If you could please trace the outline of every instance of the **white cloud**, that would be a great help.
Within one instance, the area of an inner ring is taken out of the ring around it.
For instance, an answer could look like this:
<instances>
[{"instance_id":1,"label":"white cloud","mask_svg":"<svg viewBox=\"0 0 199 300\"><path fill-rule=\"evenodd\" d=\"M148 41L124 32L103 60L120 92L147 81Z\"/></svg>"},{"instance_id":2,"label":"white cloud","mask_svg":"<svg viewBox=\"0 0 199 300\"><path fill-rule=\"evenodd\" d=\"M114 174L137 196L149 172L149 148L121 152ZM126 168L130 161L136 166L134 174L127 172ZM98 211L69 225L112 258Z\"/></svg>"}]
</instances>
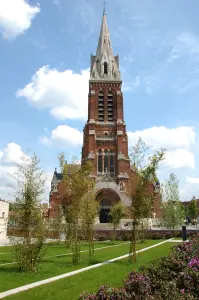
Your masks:
<instances>
[{"instance_id":1,"label":"white cloud","mask_svg":"<svg viewBox=\"0 0 199 300\"><path fill-rule=\"evenodd\" d=\"M0 31L5 39L8 39L16 37L24 33L31 25L31 23L34 18L40 11L40 9L38 5L36 6L32 6L28 4L26 0L0 0Z\"/></svg>"},{"instance_id":2,"label":"white cloud","mask_svg":"<svg viewBox=\"0 0 199 300\"><path fill-rule=\"evenodd\" d=\"M3 156L3 153L4 152L0 151L0 160Z\"/></svg>"},{"instance_id":3,"label":"white cloud","mask_svg":"<svg viewBox=\"0 0 199 300\"><path fill-rule=\"evenodd\" d=\"M41 138L40 136L40 142L43 144L48 146L51 145L51 139L46 136L42 136Z\"/></svg>"},{"instance_id":4,"label":"white cloud","mask_svg":"<svg viewBox=\"0 0 199 300\"><path fill-rule=\"evenodd\" d=\"M17 170L17 164L21 162L21 158L23 157L27 158L31 158L23 152L21 146L17 144L12 142L7 145L0 153L3 153L0 166L0 198L11 201L14 200L13 191L10 186L10 184L12 184L16 183L12 177ZM44 198L43 196L44 201L47 201L49 197L50 185L52 177L52 172L48 172L44 174L45 185Z\"/></svg>"},{"instance_id":5,"label":"white cloud","mask_svg":"<svg viewBox=\"0 0 199 300\"><path fill-rule=\"evenodd\" d=\"M51 136L49 137L44 136L40 138L40 141L45 144L48 145L52 142L64 143L65 144L72 147L77 147L82 145L83 139L83 134L79 130L66 125L60 125L52 131Z\"/></svg>"},{"instance_id":6,"label":"white cloud","mask_svg":"<svg viewBox=\"0 0 199 300\"><path fill-rule=\"evenodd\" d=\"M170 167L174 169L183 168L190 168L194 169L195 167L195 163L194 154L191 152L185 149L179 149L172 151L168 151L165 156L165 160L163 161L163 165Z\"/></svg>"},{"instance_id":7,"label":"white cloud","mask_svg":"<svg viewBox=\"0 0 199 300\"><path fill-rule=\"evenodd\" d=\"M199 55L199 41L198 37L193 34L194 33L188 32L184 32L180 34L177 39L181 44L185 46L190 53L194 55L195 54Z\"/></svg>"},{"instance_id":8,"label":"white cloud","mask_svg":"<svg viewBox=\"0 0 199 300\"><path fill-rule=\"evenodd\" d=\"M3 158L4 162L9 163L20 163L22 157L26 156L19 145L15 143L9 143L5 149L4 148L3 154Z\"/></svg>"},{"instance_id":9,"label":"white cloud","mask_svg":"<svg viewBox=\"0 0 199 300\"><path fill-rule=\"evenodd\" d=\"M176 150L174 149L184 148L189 149L195 142L195 128L191 127L182 126L175 128L167 128L163 126L159 126L161 127L153 127L142 130L143 131L128 132L129 139L129 143L130 147L141 137L143 141L148 145L146 146L152 147L153 149L162 148L160 147L165 148L168 150Z\"/></svg>"},{"instance_id":10,"label":"white cloud","mask_svg":"<svg viewBox=\"0 0 199 300\"><path fill-rule=\"evenodd\" d=\"M22 89L17 91L16 95L19 97L24 97L37 108L50 109L50 112L55 118L63 120L66 119L81 119L85 120L87 116L88 85L89 75L89 70L84 70L79 74L75 73L71 70L67 70L62 72L55 69L50 69L49 66L44 66L38 70L32 78L31 82Z\"/></svg>"},{"instance_id":11,"label":"white cloud","mask_svg":"<svg viewBox=\"0 0 199 300\"><path fill-rule=\"evenodd\" d=\"M140 78L138 75L133 81L129 82L124 82L122 89L124 91L135 91L139 88L140 84Z\"/></svg>"},{"instance_id":12,"label":"white cloud","mask_svg":"<svg viewBox=\"0 0 199 300\"><path fill-rule=\"evenodd\" d=\"M161 165L166 166L172 169L185 168L189 168L194 169L195 165L194 154L190 151L191 147L195 144L195 128L191 127L182 126L175 128L167 128L163 126L158 127L154 127L142 130L143 131L128 132L129 140L129 147L136 143L139 138L141 137L148 147L155 150L155 149L166 148L166 155L164 160Z\"/></svg>"},{"instance_id":13,"label":"white cloud","mask_svg":"<svg viewBox=\"0 0 199 300\"><path fill-rule=\"evenodd\" d=\"M186 180L180 189L180 199L183 201L189 201L194 195L197 198L199 198L199 178L197 177L187 177Z\"/></svg>"},{"instance_id":14,"label":"white cloud","mask_svg":"<svg viewBox=\"0 0 199 300\"><path fill-rule=\"evenodd\" d=\"M186 179L188 183L195 184L199 184L199 178L197 177L187 177L187 179Z\"/></svg>"}]
</instances>

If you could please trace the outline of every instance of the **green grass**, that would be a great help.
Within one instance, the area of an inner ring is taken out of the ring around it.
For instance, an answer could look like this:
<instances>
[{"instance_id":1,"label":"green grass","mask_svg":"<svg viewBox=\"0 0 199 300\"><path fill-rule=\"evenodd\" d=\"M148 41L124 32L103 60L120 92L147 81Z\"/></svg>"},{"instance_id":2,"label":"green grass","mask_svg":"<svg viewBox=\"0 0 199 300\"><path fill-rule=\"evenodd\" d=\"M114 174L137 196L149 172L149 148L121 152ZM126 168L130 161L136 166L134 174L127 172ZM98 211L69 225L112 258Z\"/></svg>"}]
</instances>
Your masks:
<instances>
[{"instance_id":1,"label":"green grass","mask_svg":"<svg viewBox=\"0 0 199 300\"><path fill-rule=\"evenodd\" d=\"M70 253L71 251L71 249L67 249L64 245L63 243L59 244L54 244L54 243L46 246L46 251L45 256L54 256L66 253ZM0 268L1 266L1 264L9 263L14 261L14 259L12 253L12 247L10 246L8 247L0 247ZM108 242L106 241L102 242L104 241L95 243L95 248L99 248L113 245L116 243L110 241ZM88 243L82 243L81 248L82 251L87 250L88 250ZM126 242L121 241L117 241L117 244L122 244ZM1 254L2 253L8 253L6 254Z\"/></svg>"},{"instance_id":2,"label":"green grass","mask_svg":"<svg viewBox=\"0 0 199 300\"><path fill-rule=\"evenodd\" d=\"M85 291L94 292L102 285L108 285L114 287L118 287L122 285L122 281L126 278L127 273L133 270L137 270L140 266L149 264L149 262L162 256L165 256L169 254L170 250L174 243L165 243L165 244L149 250L138 255L138 260L136 264L130 264L127 259L120 260L113 263L109 265L107 265L76 275L48 284L8 297L5 299L14 300L21 300L26 299L31 300L35 299L40 300L46 299L51 300L55 299L64 300L77 300L80 294ZM143 244L144 248L147 244ZM148 245L150 244L148 240Z\"/></svg>"},{"instance_id":3,"label":"green grass","mask_svg":"<svg viewBox=\"0 0 199 300\"><path fill-rule=\"evenodd\" d=\"M81 253L81 260L79 266L73 266L71 263L71 255L49 258L44 257L40 265L39 271L31 274L23 273L18 271L15 264L11 265L4 266L0 266L0 292L4 291L24 285L30 283L45 279L58 275L62 274L93 264L102 262L106 260L120 256L128 253L129 249L129 244L124 244L126 245L120 243L121 245L114 247L98 250L95 252L95 256L92 262L92 264L89 260L88 252ZM161 241L149 240L145 242L138 245L137 249L145 248L146 247L157 243ZM48 254L58 253L58 250L54 250L55 246L49 250ZM100 245L103 246L107 246L108 242L100 244L98 242L95 246L97 249ZM66 253L66 249L62 246L62 253ZM84 247L88 247L87 245Z\"/></svg>"}]
</instances>

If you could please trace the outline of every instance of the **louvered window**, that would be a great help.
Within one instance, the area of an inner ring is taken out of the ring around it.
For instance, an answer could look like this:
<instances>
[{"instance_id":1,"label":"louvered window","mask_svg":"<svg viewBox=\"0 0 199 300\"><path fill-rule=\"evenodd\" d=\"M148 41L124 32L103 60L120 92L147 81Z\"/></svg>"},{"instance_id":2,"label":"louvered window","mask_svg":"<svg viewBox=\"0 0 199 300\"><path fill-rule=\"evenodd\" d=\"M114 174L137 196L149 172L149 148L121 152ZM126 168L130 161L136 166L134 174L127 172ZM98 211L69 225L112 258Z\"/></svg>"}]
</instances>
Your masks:
<instances>
[{"instance_id":1,"label":"louvered window","mask_svg":"<svg viewBox=\"0 0 199 300\"><path fill-rule=\"evenodd\" d=\"M106 61L104 64L104 74L108 74L108 65Z\"/></svg>"},{"instance_id":2,"label":"louvered window","mask_svg":"<svg viewBox=\"0 0 199 300\"><path fill-rule=\"evenodd\" d=\"M113 121L113 97L112 93L109 92L108 95L108 121Z\"/></svg>"},{"instance_id":3,"label":"louvered window","mask_svg":"<svg viewBox=\"0 0 199 300\"><path fill-rule=\"evenodd\" d=\"M99 92L98 101L98 121L104 121L104 94L101 92Z\"/></svg>"}]
</instances>

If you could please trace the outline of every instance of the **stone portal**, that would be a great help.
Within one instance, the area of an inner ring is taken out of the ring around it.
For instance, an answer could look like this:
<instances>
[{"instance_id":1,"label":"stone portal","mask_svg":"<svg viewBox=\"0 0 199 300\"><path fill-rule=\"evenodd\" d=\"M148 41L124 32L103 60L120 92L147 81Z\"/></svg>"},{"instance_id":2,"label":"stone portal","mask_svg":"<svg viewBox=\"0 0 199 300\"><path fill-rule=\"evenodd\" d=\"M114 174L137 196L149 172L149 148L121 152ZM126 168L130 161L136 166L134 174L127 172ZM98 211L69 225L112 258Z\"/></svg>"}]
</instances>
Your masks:
<instances>
[{"instance_id":1,"label":"stone portal","mask_svg":"<svg viewBox=\"0 0 199 300\"><path fill-rule=\"evenodd\" d=\"M120 201L120 199L117 193L114 191L110 189L102 189L104 190L99 191L96 198L100 205L100 213L99 215L100 223L110 223L111 221L111 216L109 215L111 207Z\"/></svg>"}]
</instances>

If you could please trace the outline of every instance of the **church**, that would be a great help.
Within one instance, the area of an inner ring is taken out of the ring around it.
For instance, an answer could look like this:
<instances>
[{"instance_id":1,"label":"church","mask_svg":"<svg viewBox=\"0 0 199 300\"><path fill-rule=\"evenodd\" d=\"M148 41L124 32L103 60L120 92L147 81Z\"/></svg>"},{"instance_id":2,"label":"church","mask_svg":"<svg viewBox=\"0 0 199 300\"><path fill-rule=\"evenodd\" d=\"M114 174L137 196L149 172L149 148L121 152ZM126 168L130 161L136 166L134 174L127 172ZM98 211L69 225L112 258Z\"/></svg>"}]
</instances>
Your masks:
<instances>
[{"instance_id":1,"label":"church","mask_svg":"<svg viewBox=\"0 0 199 300\"><path fill-rule=\"evenodd\" d=\"M92 175L95 180L95 190L96 200L100 205L99 223L108 223L110 209L113 205L121 201L126 206L130 206L130 199L128 195L127 185L130 178L135 175L130 163L128 151L128 139L124 117L124 112L121 75L120 73L119 56L114 54L112 49L106 14L104 9L101 28L96 55L91 55L90 68L89 92L88 97L88 118L83 131L82 163L86 160L92 161ZM55 170L51 185L49 204L49 218L56 218L56 214L58 207L62 204L59 196L62 190L62 175ZM154 207L154 217L158 218L161 214L160 207L160 197L158 193L155 198ZM153 183L149 183L149 188L153 194L155 187ZM80 167L76 165L77 170Z\"/></svg>"}]
</instances>

